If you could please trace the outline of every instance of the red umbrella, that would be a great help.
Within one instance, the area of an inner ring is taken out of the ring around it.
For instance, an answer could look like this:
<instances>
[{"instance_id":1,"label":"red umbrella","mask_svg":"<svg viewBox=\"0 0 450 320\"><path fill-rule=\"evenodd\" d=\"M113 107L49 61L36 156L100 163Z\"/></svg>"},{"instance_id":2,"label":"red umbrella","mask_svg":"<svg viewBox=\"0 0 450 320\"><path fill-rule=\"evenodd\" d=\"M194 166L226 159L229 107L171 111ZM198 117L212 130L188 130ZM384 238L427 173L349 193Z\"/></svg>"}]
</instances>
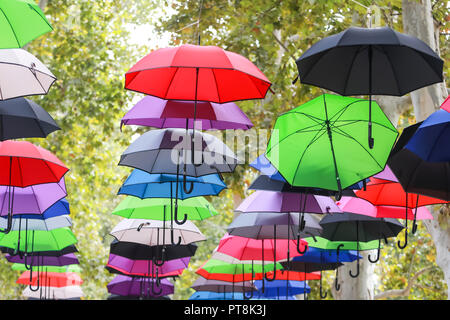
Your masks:
<instances>
[{"instance_id":1,"label":"red umbrella","mask_svg":"<svg viewBox=\"0 0 450 320\"><path fill-rule=\"evenodd\" d=\"M150 53L133 66L125 75L125 88L131 90L159 97L163 99L172 100L209 101L211 102L222 103L240 100L255 99L260 99L264 98L271 85L269 81L265 76L252 62L240 55L215 46L203 46L186 44L176 47L161 48Z\"/></svg>"},{"instance_id":2,"label":"red umbrella","mask_svg":"<svg viewBox=\"0 0 450 320\"><path fill-rule=\"evenodd\" d=\"M25 285L34 286L38 286L41 281L47 284L48 287L62 287L69 286L80 285L84 282L77 273L71 272L66 272L62 273L56 272L33 272L32 276L30 276L30 271L26 271L17 279L16 283Z\"/></svg>"},{"instance_id":3,"label":"red umbrella","mask_svg":"<svg viewBox=\"0 0 450 320\"><path fill-rule=\"evenodd\" d=\"M13 195L14 187L19 187L23 188L38 184L53 183L58 183L69 169L54 155L50 152L27 141L7 141L0 142L0 185L4 185L9 187L8 193ZM8 198L8 221L7 228L0 231L8 234L12 226L12 216L13 200Z\"/></svg>"},{"instance_id":4,"label":"red umbrella","mask_svg":"<svg viewBox=\"0 0 450 320\"><path fill-rule=\"evenodd\" d=\"M321 276L320 272L315 272L309 273L294 271L281 270L277 270L276 273L276 279L279 280L301 281L310 280L320 280ZM261 276L257 277L256 275L255 280L261 280L262 278ZM273 274L273 271L270 271L269 274Z\"/></svg>"},{"instance_id":5,"label":"red umbrella","mask_svg":"<svg viewBox=\"0 0 450 320\"><path fill-rule=\"evenodd\" d=\"M355 191L356 196L366 200L376 206L390 206L405 207L405 244L401 246L399 241L398 246L402 249L406 247L407 243L407 229L408 209L412 209L427 205L440 204L444 204L448 203L447 201L418 194L406 193L400 183L392 181L379 179L372 177L366 187L366 190L361 190ZM414 218L413 233L414 233L417 227Z\"/></svg>"}]
</instances>

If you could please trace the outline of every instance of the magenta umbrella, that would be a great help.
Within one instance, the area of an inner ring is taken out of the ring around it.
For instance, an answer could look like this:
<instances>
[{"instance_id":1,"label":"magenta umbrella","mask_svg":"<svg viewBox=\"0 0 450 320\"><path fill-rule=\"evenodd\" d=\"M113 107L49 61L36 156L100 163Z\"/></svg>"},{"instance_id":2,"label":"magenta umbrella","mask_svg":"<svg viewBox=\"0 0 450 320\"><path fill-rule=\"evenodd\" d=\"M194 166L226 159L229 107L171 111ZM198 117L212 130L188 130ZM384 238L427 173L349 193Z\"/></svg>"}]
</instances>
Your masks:
<instances>
[{"instance_id":1,"label":"magenta umbrella","mask_svg":"<svg viewBox=\"0 0 450 320\"><path fill-rule=\"evenodd\" d=\"M122 296L147 297L152 297L165 296L174 293L174 286L168 279L163 279L157 284L157 280L149 278L127 276L123 275L117 275L107 286L108 292L112 294L116 294ZM160 286L160 292L156 292L158 294L155 294L155 287Z\"/></svg>"},{"instance_id":2,"label":"magenta umbrella","mask_svg":"<svg viewBox=\"0 0 450 320\"><path fill-rule=\"evenodd\" d=\"M183 128L192 129L194 119L196 119L195 128L205 130L217 130L238 129L247 130L254 126L252 123L241 109L233 102L221 104L205 101L196 101L197 107L194 101L168 100L161 99L153 96L147 96L141 100L130 110L126 114L121 121L121 125L136 125L160 128Z\"/></svg>"},{"instance_id":3,"label":"magenta umbrella","mask_svg":"<svg viewBox=\"0 0 450 320\"><path fill-rule=\"evenodd\" d=\"M8 216L8 197L12 203L11 208L12 214L41 214L52 205L63 198L67 195L64 177L57 183L52 183L38 184L23 188L17 187L11 188L8 186L0 186L0 216Z\"/></svg>"}]
</instances>

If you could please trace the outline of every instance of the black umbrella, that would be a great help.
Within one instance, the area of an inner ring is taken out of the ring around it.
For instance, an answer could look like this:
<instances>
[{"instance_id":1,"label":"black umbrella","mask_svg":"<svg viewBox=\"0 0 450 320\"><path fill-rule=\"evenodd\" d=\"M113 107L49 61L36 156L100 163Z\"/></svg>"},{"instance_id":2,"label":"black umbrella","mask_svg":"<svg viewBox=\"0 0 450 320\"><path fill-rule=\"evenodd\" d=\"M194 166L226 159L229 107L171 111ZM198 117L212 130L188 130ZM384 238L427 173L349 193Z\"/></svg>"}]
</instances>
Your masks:
<instances>
[{"instance_id":1,"label":"black umbrella","mask_svg":"<svg viewBox=\"0 0 450 320\"><path fill-rule=\"evenodd\" d=\"M392 149L388 159L392 158L393 156L403 149L408 142L423 122L424 121L422 121L407 127L403 129L403 130L397 141Z\"/></svg>"},{"instance_id":2,"label":"black umbrella","mask_svg":"<svg viewBox=\"0 0 450 320\"><path fill-rule=\"evenodd\" d=\"M443 60L424 42L414 37L396 31L388 27L374 28L368 28L350 27L344 31L325 38L311 46L296 62L301 82L305 84L310 84L333 91L345 96L350 95L369 95L370 99L372 95L384 95L401 96L420 88L443 81ZM369 147L373 147L371 120L371 109L369 105Z\"/></svg>"},{"instance_id":3,"label":"black umbrella","mask_svg":"<svg viewBox=\"0 0 450 320\"><path fill-rule=\"evenodd\" d=\"M298 187L290 185L288 182L275 179L271 179L268 175L259 175L253 182L248 189L253 190L262 190L280 192L305 193L317 195L330 196L334 196L338 193L336 191L324 189L316 188ZM355 196L355 195L351 188L347 188L342 191L342 196Z\"/></svg>"},{"instance_id":4,"label":"black umbrella","mask_svg":"<svg viewBox=\"0 0 450 320\"><path fill-rule=\"evenodd\" d=\"M60 129L54 120L41 106L30 100L23 98L14 98L12 99L0 101L0 141L12 139L40 137L44 138L49 134Z\"/></svg>"},{"instance_id":5,"label":"black umbrella","mask_svg":"<svg viewBox=\"0 0 450 320\"><path fill-rule=\"evenodd\" d=\"M131 259L136 260L149 260L157 257L157 260L162 260L158 258L164 256L166 260L178 259L180 258L194 256L197 249L197 245L193 243L187 245L183 245L159 246L149 246L141 244L129 242L125 242L113 240L110 245L110 253Z\"/></svg>"},{"instance_id":6,"label":"black umbrella","mask_svg":"<svg viewBox=\"0 0 450 320\"><path fill-rule=\"evenodd\" d=\"M171 300L169 297L165 296L156 297L150 296L136 297L138 296L123 296L111 294L107 297L107 300Z\"/></svg>"},{"instance_id":7,"label":"black umbrella","mask_svg":"<svg viewBox=\"0 0 450 320\"><path fill-rule=\"evenodd\" d=\"M380 254L380 243L383 238L387 243L387 238L397 236L398 234L404 227L398 220L390 218L374 218L369 216L345 212L342 214L330 215L326 215L319 223L323 228L321 237L332 241L367 242L379 239L378 256L375 260L368 259L372 262L377 262ZM357 277L359 274L359 259L358 261L356 276L350 272L351 277ZM359 254L359 246L357 246L357 254Z\"/></svg>"},{"instance_id":8,"label":"black umbrella","mask_svg":"<svg viewBox=\"0 0 450 320\"><path fill-rule=\"evenodd\" d=\"M57 257L71 253L75 253L79 251L77 249L74 245L70 245L58 251L39 251L25 252L19 251L15 249L6 247L0 247L0 251L5 254L7 253L8 254L12 256L20 255L21 256L44 256Z\"/></svg>"}]
</instances>

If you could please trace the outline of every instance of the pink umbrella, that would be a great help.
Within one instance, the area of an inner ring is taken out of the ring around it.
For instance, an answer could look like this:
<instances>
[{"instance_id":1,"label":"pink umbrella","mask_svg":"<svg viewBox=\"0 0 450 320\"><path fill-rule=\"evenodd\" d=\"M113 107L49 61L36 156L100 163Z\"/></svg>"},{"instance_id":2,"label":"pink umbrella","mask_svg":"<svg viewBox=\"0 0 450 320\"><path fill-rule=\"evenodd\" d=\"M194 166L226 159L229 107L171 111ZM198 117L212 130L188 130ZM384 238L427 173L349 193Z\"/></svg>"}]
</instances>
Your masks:
<instances>
[{"instance_id":1,"label":"pink umbrella","mask_svg":"<svg viewBox=\"0 0 450 320\"><path fill-rule=\"evenodd\" d=\"M446 100L444 101L440 107L442 109L447 110L445 111L450 112L450 96L447 96Z\"/></svg>"},{"instance_id":2,"label":"pink umbrella","mask_svg":"<svg viewBox=\"0 0 450 320\"><path fill-rule=\"evenodd\" d=\"M126 114L121 121L121 125L137 125L160 128L185 128L188 124L188 129L192 129L194 118L196 122L195 127L204 130L217 130L238 129L247 130L254 126L252 123L241 109L234 102L220 104L206 101L197 101L196 106L194 101L168 100L161 99L153 96L147 96L141 100L130 110Z\"/></svg>"}]
</instances>

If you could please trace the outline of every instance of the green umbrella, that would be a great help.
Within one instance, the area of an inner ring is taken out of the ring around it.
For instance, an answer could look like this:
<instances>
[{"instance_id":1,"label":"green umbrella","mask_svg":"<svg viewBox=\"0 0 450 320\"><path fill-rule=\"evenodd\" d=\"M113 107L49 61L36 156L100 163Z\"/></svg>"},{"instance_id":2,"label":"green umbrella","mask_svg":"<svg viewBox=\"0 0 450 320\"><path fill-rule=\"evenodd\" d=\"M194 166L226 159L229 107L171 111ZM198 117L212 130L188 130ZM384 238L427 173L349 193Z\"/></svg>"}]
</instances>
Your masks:
<instances>
[{"instance_id":1,"label":"green umbrella","mask_svg":"<svg viewBox=\"0 0 450 320\"><path fill-rule=\"evenodd\" d=\"M254 264L250 263L232 263L217 259L209 259L201 268L210 273L231 274L240 274L254 273L262 273L264 268L265 272L274 268L274 263L266 263L263 265L262 263L255 261ZM278 270L282 270L284 266L277 262L277 266Z\"/></svg>"},{"instance_id":2,"label":"green umbrella","mask_svg":"<svg viewBox=\"0 0 450 320\"><path fill-rule=\"evenodd\" d=\"M0 49L15 48L21 48L29 42L53 29L35 0L0 0Z\"/></svg>"},{"instance_id":3,"label":"green umbrella","mask_svg":"<svg viewBox=\"0 0 450 320\"><path fill-rule=\"evenodd\" d=\"M74 265L60 266L39 266L42 272L48 271L49 272L56 272L60 273L71 272L81 273L82 270L78 264L72 264ZM30 268L24 265L26 264L15 263L11 266L12 270L26 271Z\"/></svg>"},{"instance_id":4,"label":"green umbrella","mask_svg":"<svg viewBox=\"0 0 450 320\"><path fill-rule=\"evenodd\" d=\"M171 199L167 198L150 198L142 199L132 196L127 196L114 210L112 214L121 216L130 219L146 219L171 221L170 207L171 209ZM217 215L218 213L207 200L202 197L195 197L183 200L178 200L178 210L182 213L187 214L187 219L192 220L202 220ZM175 202L173 199L172 204L175 207Z\"/></svg>"},{"instance_id":5,"label":"green umbrella","mask_svg":"<svg viewBox=\"0 0 450 320\"><path fill-rule=\"evenodd\" d=\"M0 247L4 247L14 249L23 252L27 252L58 251L71 245L77 243L77 239L69 227L65 227L61 228L55 229L49 231L33 230L29 230L11 231L7 234L0 234Z\"/></svg>"},{"instance_id":6,"label":"green umbrella","mask_svg":"<svg viewBox=\"0 0 450 320\"><path fill-rule=\"evenodd\" d=\"M324 94L302 105L279 116L275 124L266 153L267 158L287 181L292 186L321 188L340 192L344 189L358 182L383 170L392 147L396 140L398 132L383 112L376 102L372 102L372 135L377 137L377 142L371 150L367 144L367 137L369 101L361 99L328 94Z\"/></svg>"}]
</instances>

